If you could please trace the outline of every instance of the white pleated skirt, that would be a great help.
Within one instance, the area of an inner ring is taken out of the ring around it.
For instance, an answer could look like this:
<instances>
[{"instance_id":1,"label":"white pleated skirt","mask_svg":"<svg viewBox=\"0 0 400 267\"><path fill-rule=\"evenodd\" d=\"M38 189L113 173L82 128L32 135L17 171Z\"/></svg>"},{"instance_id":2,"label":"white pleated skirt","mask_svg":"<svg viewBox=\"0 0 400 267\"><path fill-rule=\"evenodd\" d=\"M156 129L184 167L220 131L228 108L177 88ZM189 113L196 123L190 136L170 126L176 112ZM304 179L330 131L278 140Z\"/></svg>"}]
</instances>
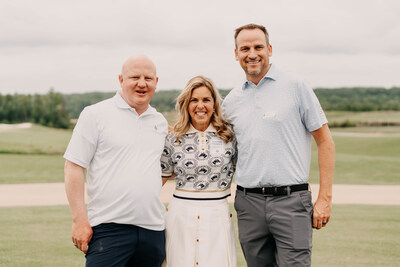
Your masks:
<instances>
[{"instance_id":1,"label":"white pleated skirt","mask_svg":"<svg viewBox=\"0 0 400 267\"><path fill-rule=\"evenodd\" d=\"M193 266L214 267L236 267L236 244L235 235L232 218L227 199L217 200L193 200L179 199L174 197L169 204L165 215L166 225L166 259L163 266L172 267L189 267Z\"/></svg>"}]
</instances>

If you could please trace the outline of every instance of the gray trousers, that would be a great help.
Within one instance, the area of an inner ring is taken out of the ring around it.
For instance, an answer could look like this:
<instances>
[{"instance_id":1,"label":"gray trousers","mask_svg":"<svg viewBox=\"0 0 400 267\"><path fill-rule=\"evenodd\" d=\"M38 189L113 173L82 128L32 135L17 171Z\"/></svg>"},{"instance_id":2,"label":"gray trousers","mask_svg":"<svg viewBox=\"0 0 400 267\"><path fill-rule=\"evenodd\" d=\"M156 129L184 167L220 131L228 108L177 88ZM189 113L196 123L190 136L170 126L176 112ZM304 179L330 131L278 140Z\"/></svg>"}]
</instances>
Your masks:
<instances>
[{"instance_id":1,"label":"gray trousers","mask_svg":"<svg viewBox=\"0 0 400 267\"><path fill-rule=\"evenodd\" d=\"M310 191L302 191L294 192L287 196L264 197L263 195L254 193L247 193L237 190L234 204L238 218L239 238L241 245L248 267L285 266L311 266L312 230L312 218L313 206Z\"/></svg>"}]
</instances>

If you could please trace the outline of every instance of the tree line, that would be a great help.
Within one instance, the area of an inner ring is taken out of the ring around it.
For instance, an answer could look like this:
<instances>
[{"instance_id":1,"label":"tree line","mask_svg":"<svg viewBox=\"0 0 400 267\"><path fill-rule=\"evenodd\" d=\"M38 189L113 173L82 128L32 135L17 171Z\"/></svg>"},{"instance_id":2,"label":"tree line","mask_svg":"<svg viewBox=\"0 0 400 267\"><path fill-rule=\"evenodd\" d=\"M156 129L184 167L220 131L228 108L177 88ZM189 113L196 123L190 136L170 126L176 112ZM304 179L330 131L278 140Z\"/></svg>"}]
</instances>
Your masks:
<instances>
[{"instance_id":1,"label":"tree line","mask_svg":"<svg viewBox=\"0 0 400 267\"><path fill-rule=\"evenodd\" d=\"M66 108L66 98L60 93L54 92L54 90L50 90L47 94L43 95L37 94L33 95L27 94L29 95L14 94L0 95L0 123L8 123L31 122L46 126L57 128L68 128L70 125L70 118Z\"/></svg>"},{"instance_id":2,"label":"tree line","mask_svg":"<svg viewBox=\"0 0 400 267\"><path fill-rule=\"evenodd\" d=\"M377 111L400 110L400 87L395 87L390 89L380 88L375 88L355 87L353 88L336 88L332 89L322 88L318 88L314 90L324 110L329 111ZM68 112L72 118L77 118L83 107L113 96L116 93L85 93L83 94L75 94L65 95L67 103L67 108ZM151 101L151 105L161 112L165 112L172 111L175 107L177 97L181 91L179 90L164 90L156 92ZM219 91L223 99L230 91L230 89L220 89Z\"/></svg>"},{"instance_id":3,"label":"tree line","mask_svg":"<svg viewBox=\"0 0 400 267\"><path fill-rule=\"evenodd\" d=\"M314 90L324 110L331 111L331 110L340 111L385 111L392 110L396 111L400 110L400 87L394 87L390 89L378 88L347 88L325 89L322 88Z\"/></svg>"},{"instance_id":4,"label":"tree line","mask_svg":"<svg viewBox=\"0 0 400 267\"><path fill-rule=\"evenodd\" d=\"M76 94L62 94L50 90L46 95L22 95L18 94L10 95L0 95L0 123L32 122L47 126L59 128L68 128L70 125L70 118L77 118L84 107L114 96L116 92L96 92ZM400 110L400 87L395 87L390 89L380 88L369 88L356 87L352 88L337 88L333 89L319 88L314 90L324 110L329 111L333 110L342 111L375 111ZM150 104L161 112L165 112L172 111L175 107L176 100L181 90L164 90L156 92ZM222 89L220 91L222 97L226 96L230 90Z\"/></svg>"}]
</instances>

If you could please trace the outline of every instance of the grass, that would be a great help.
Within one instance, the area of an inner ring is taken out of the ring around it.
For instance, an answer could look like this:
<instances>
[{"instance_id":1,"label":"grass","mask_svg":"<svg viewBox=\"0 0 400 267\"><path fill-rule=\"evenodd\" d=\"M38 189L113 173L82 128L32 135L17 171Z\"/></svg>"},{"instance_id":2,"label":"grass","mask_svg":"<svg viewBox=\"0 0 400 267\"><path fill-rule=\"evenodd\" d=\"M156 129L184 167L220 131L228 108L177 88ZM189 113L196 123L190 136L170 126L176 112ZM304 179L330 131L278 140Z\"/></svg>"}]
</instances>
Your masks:
<instances>
[{"instance_id":1,"label":"grass","mask_svg":"<svg viewBox=\"0 0 400 267\"><path fill-rule=\"evenodd\" d=\"M379 122L383 123L388 122L400 122L400 111L384 111L362 112L339 111L338 111L326 111L325 113L327 117L329 122L333 123L334 122L342 122L347 120L353 122Z\"/></svg>"},{"instance_id":2,"label":"grass","mask_svg":"<svg viewBox=\"0 0 400 267\"><path fill-rule=\"evenodd\" d=\"M4 154L0 154L0 184L32 183L40 183L63 182L64 178L63 169L65 161L61 155L36 155Z\"/></svg>"},{"instance_id":3,"label":"grass","mask_svg":"<svg viewBox=\"0 0 400 267\"><path fill-rule=\"evenodd\" d=\"M318 231L314 230L313 254L312 258L314 266L400 266L400 256L399 252L400 242L400 232L399 228L400 218L400 206L387 206L335 205L333 208L333 216L330 222L326 228Z\"/></svg>"},{"instance_id":4,"label":"grass","mask_svg":"<svg viewBox=\"0 0 400 267\"><path fill-rule=\"evenodd\" d=\"M334 205L333 210L333 217L326 228L318 231L314 230L313 245L312 266L400 266L400 255L398 250L400 246L399 231L400 206L392 206L340 205ZM68 206L57 206L53 207L34 207L0 208L0 266L83 266L85 261L83 255L73 246L70 238L71 222L70 212ZM238 266L246 266L238 241ZM233 213L236 226L236 212Z\"/></svg>"},{"instance_id":5,"label":"grass","mask_svg":"<svg viewBox=\"0 0 400 267\"><path fill-rule=\"evenodd\" d=\"M0 131L0 184L9 183L30 183L63 182L63 169L64 161L62 157L73 131L36 126L26 129L16 129L4 131ZM334 136L336 147L336 163L334 183L341 184L370 184L387 185L400 184L400 127L356 127L354 128L336 128L332 131L344 131L363 134L368 133L382 133L382 135L367 137L343 136ZM366 113L338 112L329 112L328 116L335 118L350 117L370 117L375 120L381 118L400 116L400 112L370 112ZM317 183L319 179L316 149L314 144L313 149L310 176L310 183ZM177 113L171 112L166 115L171 125Z\"/></svg>"},{"instance_id":6,"label":"grass","mask_svg":"<svg viewBox=\"0 0 400 267\"><path fill-rule=\"evenodd\" d=\"M394 134L397 135L395 136L400 135L400 127L396 126L392 126L388 127L354 127L338 128L334 128L330 130L333 132L338 132L343 133L341 132L359 133L366 134L364 133L371 134L376 134L380 135L385 134L390 134L390 135Z\"/></svg>"},{"instance_id":7,"label":"grass","mask_svg":"<svg viewBox=\"0 0 400 267\"><path fill-rule=\"evenodd\" d=\"M336 149L336 162L334 179L334 183L339 184L364 184L389 185L400 184L400 137L351 137L335 136L334 138ZM310 183L318 183L319 179L317 157L317 152L315 144L313 144L312 160L310 174Z\"/></svg>"},{"instance_id":8,"label":"grass","mask_svg":"<svg viewBox=\"0 0 400 267\"><path fill-rule=\"evenodd\" d=\"M57 129L35 125L31 128L23 129L16 129L4 131L0 131L0 153L25 154L63 154L71 136L72 132L71 130Z\"/></svg>"},{"instance_id":9,"label":"grass","mask_svg":"<svg viewBox=\"0 0 400 267\"><path fill-rule=\"evenodd\" d=\"M12 208L0 208L0 266L84 266L84 258L80 252L73 246L70 236L71 224L71 218L68 206L58 206L54 207L34 207Z\"/></svg>"}]
</instances>

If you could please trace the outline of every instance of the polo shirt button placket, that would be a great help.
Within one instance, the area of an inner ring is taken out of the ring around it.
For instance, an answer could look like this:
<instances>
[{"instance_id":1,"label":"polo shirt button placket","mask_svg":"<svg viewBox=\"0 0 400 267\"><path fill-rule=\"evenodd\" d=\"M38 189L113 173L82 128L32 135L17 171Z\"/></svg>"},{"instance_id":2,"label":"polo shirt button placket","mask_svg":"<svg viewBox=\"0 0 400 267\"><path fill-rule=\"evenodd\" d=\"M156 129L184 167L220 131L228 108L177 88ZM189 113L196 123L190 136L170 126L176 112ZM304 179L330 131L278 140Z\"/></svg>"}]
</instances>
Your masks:
<instances>
[{"instance_id":1,"label":"polo shirt button placket","mask_svg":"<svg viewBox=\"0 0 400 267\"><path fill-rule=\"evenodd\" d=\"M136 120L137 124L136 122L138 129L137 127L137 132L140 133L141 133L142 129L142 121L140 116L138 116Z\"/></svg>"},{"instance_id":2,"label":"polo shirt button placket","mask_svg":"<svg viewBox=\"0 0 400 267\"><path fill-rule=\"evenodd\" d=\"M141 118L139 114L138 114L134 108L130 107L129 106L129 111L132 112L134 117L133 120L135 120L135 126L136 124L135 131L133 134L140 134L141 132Z\"/></svg>"},{"instance_id":3,"label":"polo shirt button placket","mask_svg":"<svg viewBox=\"0 0 400 267\"><path fill-rule=\"evenodd\" d=\"M206 149L206 141L205 134L206 133L202 132L201 131L199 140L200 146L201 151L205 151Z\"/></svg>"}]
</instances>

